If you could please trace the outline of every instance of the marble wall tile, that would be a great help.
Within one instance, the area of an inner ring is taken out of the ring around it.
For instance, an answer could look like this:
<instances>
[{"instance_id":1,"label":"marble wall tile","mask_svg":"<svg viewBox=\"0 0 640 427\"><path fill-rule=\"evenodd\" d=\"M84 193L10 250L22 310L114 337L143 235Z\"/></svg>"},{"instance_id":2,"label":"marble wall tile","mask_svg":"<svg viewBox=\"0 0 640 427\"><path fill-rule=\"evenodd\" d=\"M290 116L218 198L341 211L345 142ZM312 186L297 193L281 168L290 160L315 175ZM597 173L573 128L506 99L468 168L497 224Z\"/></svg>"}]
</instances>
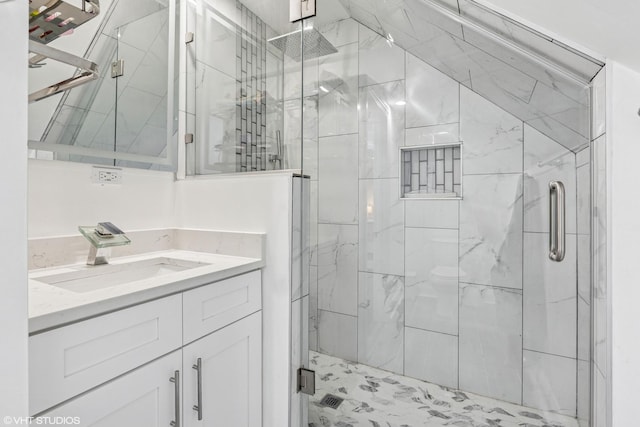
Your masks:
<instances>
[{"instance_id":1,"label":"marble wall tile","mask_svg":"<svg viewBox=\"0 0 640 427\"><path fill-rule=\"evenodd\" d=\"M460 204L460 281L472 283L513 288L522 288L522 174L503 174L501 175L483 175L467 176L463 177L464 197Z\"/></svg>"},{"instance_id":2,"label":"marble wall tile","mask_svg":"<svg viewBox=\"0 0 640 427\"><path fill-rule=\"evenodd\" d=\"M303 263L303 218L304 214L303 210L304 200L302 186L303 188L302 178L294 177L292 184L292 196L291 219L292 224L291 243L291 255L290 273L291 281L290 285L291 289L291 301L298 300L302 295L302 287L303 273L302 269Z\"/></svg>"},{"instance_id":3,"label":"marble wall tile","mask_svg":"<svg viewBox=\"0 0 640 427\"><path fill-rule=\"evenodd\" d=\"M358 134L319 138L319 211L318 216L319 222L349 224L358 224Z\"/></svg>"},{"instance_id":4,"label":"marble wall tile","mask_svg":"<svg viewBox=\"0 0 640 427\"><path fill-rule=\"evenodd\" d=\"M594 392L595 400L593 404L594 406L593 425L598 426L607 426L609 416L607 408L607 379L603 373L597 367L593 369Z\"/></svg>"},{"instance_id":5,"label":"marble wall tile","mask_svg":"<svg viewBox=\"0 0 640 427\"><path fill-rule=\"evenodd\" d=\"M592 139L596 139L604 134L606 130L606 70L602 69L592 81L592 109L593 107L592 116Z\"/></svg>"},{"instance_id":6,"label":"marble wall tile","mask_svg":"<svg viewBox=\"0 0 640 427\"><path fill-rule=\"evenodd\" d=\"M350 18L331 23L323 26L319 30L324 37L335 47L340 47L347 44L358 42L358 33L360 25L358 22Z\"/></svg>"},{"instance_id":7,"label":"marble wall tile","mask_svg":"<svg viewBox=\"0 0 640 427\"><path fill-rule=\"evenodd\" d=\"M536 232L549 232L549 181L560 181L564 184L566 192L566 233L576 233L576 178L575 155L568 150L529 126L525 124L525 147L524 151L525 187L524 193L525 199L525 231Z\"/></svg>"},{"instance_id":8,"label":"marble wall tile","mask_svg":"<svg viewBox=\"0 0 640 427\"><path fill-rule=\"evenodd\" d=\"M460 299L459 370L459 385L460 389L520 404L522 396L522 292L518 290L466 284L460 284Z\"/></svg>"},{"instance_id":9,"label":"marble wall tile","mask_svg":"<svg viewBox=\"0 0 640 427\"><path fill-rule=\"evenodd\" d=\"M405 146L418 146L442 144L452 143L460 141L459 132L459 123L451 123L453 124L435 125L431 126L406 129L405 138Z\"/></svg>"},{"instance_id":10,"label":"marble wall tile","mask_svg":"<svg viewBox=\"0 0 640 427\"><path fill-rule=\"evenodd\" d=\"M523 150L523 125L521 121L465 87L462 86L460 96L460 135L464 145L462 150L464 167L463 172L467 174L512 173L521 173L523 168L522 160Z\"/></svg>"},{"instance_id":11,"label":"marble wall tile","mask_svg":"<svg viewBox=\"0 0 640 427\"><path fill-rule=\"evenodd\" d=\"M555 262L549 259L548 254L549 235L545 233L524 233L524 290L523 344L526 349L568 357L576 359L577 331L577 314L576 235L566 235L566 256L562 262Z\"/></svg>"},{"instance_id":12,"label":"marble wall tile","mask_svg":"<svg viewBox=\"0 0 640 427\"><path fill-rule=\"evenodd\" d=\"M330 311L357 316L358 269L358 226L352 225L320 224L318 232L318 309Z\"/></svg>"},{"instance_id":13,"label":"marble wall tile","mask_svg":"<svg viewBox=\"0 0 640 427\"><path fill-rule=\"evenodd\" d=\"M417 227L438 228L457 229L459 225L459 211L460 201L456 200L405 200L405 222L406 227Z\"/></svg>"},{"instance_id":14,"label":"marble wall tile","mask_svg":"<svg viewBox=\"0 0 640 427\"><path fill-rule=\"evenodd\" d=\"M360 273L358 285L358 362L401 374L403 373L404 328L404 279L400 276L384 275L369 273Z\"/></svg>"},{"instance_id":15,"label":"marble wall tile","mask_svg":"<svg viewBox=\"0 0 640 427\"><path fill-rule=\"evenodd\" d=\"M360 89L359 110L360 129L359 134L359 178L399 178L399 149L403 145L405 128L404 113L404 106L405 88L402 80L383 84L364 87Z\"/></svg>"},{"instance_id":16,"label":"marble wall tile","mask_svg":"<svg viewBox=\"0 0 640 427\"><path fill-rule=\"evenodd\" d=\"M578 266L577 270L578 280L578 296L587 302L590 302L592 298L591 279L591 235L577 235L577 246Z\"/></svg>"},{"instance_id":17,"label":"marble wall tile","mask_svg":"<svg viewBox=\"0 0 640 427\"><path fill-rule=\"evenodd\" d=\"M359 86L366 86L405 79L405 51L378 34L369 29L363 25L359 25Z\"/></svg>"},{"instance_id":18,"label":"marble wall tile","mask_svg":"<svg viewBox=\"0 0 640 427\"><path fill-rule=\"evenodd\" d=\"M399 196L399 179L369 179L360 181L359 254L359 265L360 271L404 276L404 205Z\"/></svg>"},{"instance_id":19,"label":"marble wall tile","mask_svg":"<svg viewBox=\"0 0 640 427\"><path fill-rule=\"evenodd\" d=\"M352 361L357 361L357 317L321 310L318 311L318 350L322 353Z\"/></svg>"},{"instance_id":20,"label":"marble wall tile","mask_svg":"<svg viewBox=\"0 0 640 427\"><path fill-rule=\"evenodd\" d=\"M353 43L337 48L339 52L319 58L319 137L327 136L349 134L358 132L358 116L357 112L358 94L358 43Z\"/></svg>"},{"instance_id":21,"label":"marble wall tile","mask_svg":"<svg viewBox=\"0 0 640 427\"><path fill-rule=\"evenodd\" d=\"M581 234L590 235L591 231L591 172L589 164L577 168L576 177L577 204L576 208L577 212L577 233Z\"/></svg>"},{"instance_id":22,"label":"marble wall tile","mask_svg":"<svg viewBox=\"0 0 640 427\"><path fill-rule=\"evenodd\" d=\"M413 30L421 41L429 40L430 34L429 27L434 27L439 28L447 32L460 38L463 37L462 27L460 24L433 8L425 7L425 4L419 0L404 0L404 6L405 14L411 21Z\"/></svg>"},{"instance_id":23,"label":"marble wall tile","mask_svg":"<svg viewBox=\"0 0 640 427\"><path fill-rule=\"evenodd\" d=\"M406 54L406 97L406 124L408 128L455 123L459 122L459 84L450 78L413 55Z\"/></svg>"},{"instance_id":24,"label":"marble wall tile","mask_svg":"<svg viewBox=\"0 0 640 427\"><path fill-rule=\"evenodd\" d=\"M530 407L552 411L574 417L576 416L577 364L575 359L524 350L523 358L523 405Z\"/></svg>"},{"instance_id":25,"label":"marble wall tile","mask_svg":"<svg viewBox=\"0 0 640 427\"><path fill-rule=\"evenodd\" d=\"M458 388L458 337L450 335L437 333L406 327L405 336L406 341L404 358L405 370L405 375L448 387Z\"/></svg>"},{"instance_id":26,"label":"marble wall tile","mask_svg":"<svg viewBox=\"0 0 640 427\"><path fill-rule=\"evenodd\" d=\"M406 228L405 243L405 266L406 322L407 326L454 335L458 335L458 230L452 230L417 228Z\"/></svg>"}]
</instances>

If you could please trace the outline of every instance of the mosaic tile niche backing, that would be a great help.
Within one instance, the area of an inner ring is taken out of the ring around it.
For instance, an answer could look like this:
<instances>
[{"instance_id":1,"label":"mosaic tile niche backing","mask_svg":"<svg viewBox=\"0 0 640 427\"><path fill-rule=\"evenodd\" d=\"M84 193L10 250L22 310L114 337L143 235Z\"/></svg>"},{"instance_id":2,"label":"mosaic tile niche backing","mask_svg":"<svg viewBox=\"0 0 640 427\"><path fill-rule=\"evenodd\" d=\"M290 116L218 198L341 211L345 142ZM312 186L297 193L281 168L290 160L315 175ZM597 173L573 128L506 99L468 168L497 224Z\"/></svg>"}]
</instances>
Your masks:
<instances>
[{"instance_id":1,"label":"mosaic tile niche backing","mask_svg":"<svg viewBox=\"0 0 640 427\"><path fill-rule=\"evenodd\" d=\"M266 61L267 51L266 24L240 2L236 2L236 6L243 25L237 27L236 38L236 76L238 96L236 106L236 172L259 171L267 170L266 135Z\"/></svg>"},{"instance_id":2,"label":"mosaic tile niche backing","mask_svg":"<svg viewBox=\"0 0 640 427\"><path fill-rule=\"evenodd\" d=\"M453 145L421 147L413 147L401 150L402 186L402 197L409 198L449 197L458 198L462 197L461 176L461 144Z\"/></svg>"}]
</instances>

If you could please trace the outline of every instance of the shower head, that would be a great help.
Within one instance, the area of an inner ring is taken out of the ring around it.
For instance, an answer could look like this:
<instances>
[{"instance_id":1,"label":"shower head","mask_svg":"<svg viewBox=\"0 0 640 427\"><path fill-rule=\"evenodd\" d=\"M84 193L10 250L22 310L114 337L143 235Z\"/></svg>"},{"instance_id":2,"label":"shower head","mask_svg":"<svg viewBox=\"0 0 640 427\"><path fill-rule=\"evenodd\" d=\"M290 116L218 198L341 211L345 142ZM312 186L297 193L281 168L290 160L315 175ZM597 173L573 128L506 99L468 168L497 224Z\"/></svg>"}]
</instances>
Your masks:
<instances>
[{"instance_id":1,"label":"shower head","mask_svg":"<svg viewBox=\"0 0 640 427\"><path fill-rule=\"evenodd\" d=\"M312 59L338 52L337 50L319 31L314 28L304 28L304 36L301 44L301 39L302 29L270 39L269 42L285 54L296 61L301 62L304 53L304 60Z\"/></svg>"}]
</instances>

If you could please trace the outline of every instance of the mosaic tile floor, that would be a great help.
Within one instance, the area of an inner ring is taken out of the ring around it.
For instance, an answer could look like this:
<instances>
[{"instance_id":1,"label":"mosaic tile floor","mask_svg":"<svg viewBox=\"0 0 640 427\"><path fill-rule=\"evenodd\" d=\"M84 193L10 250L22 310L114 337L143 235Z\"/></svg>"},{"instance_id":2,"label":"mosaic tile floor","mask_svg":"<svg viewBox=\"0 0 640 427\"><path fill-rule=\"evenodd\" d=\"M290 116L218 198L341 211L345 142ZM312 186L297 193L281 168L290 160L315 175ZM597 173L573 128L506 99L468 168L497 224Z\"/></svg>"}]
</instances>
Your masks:
<instances>
[{"instance_id":1,"label":"mosaic tile floor","mask_svg":"<svg viewBox=\"0 0 640 427\"><path fill-rule=\"evenodd\" d=\"M430 426L480 427L578 427L577 421L569 417L528 408L444 387L317 353L310 352L310 367L316 371L316 394L309 401L309 427L407 427ZM328 393L344 398L344 402L336 409L321 407L318 402Z\"/></svg>"}]
</instances>

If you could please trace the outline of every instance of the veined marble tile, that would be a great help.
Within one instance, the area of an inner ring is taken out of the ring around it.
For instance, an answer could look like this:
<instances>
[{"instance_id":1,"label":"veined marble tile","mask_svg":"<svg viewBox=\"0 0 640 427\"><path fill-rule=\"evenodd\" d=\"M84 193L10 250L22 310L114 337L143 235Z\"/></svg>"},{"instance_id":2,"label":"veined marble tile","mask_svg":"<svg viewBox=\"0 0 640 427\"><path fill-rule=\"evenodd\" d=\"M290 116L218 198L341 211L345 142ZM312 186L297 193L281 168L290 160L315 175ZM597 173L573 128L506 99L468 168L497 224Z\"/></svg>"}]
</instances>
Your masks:
<instances>
[{"instance_id":1,"label":"veined marble tile","mask_svg":"<svg viewBox=\"0 0 640 427\"><path fill-rule=\"evenodd\" d=\"M578 296L588 303L592 300L591 277L591 265L592 261L591 256L591 235L577 235L577 253L578 267L577 271L578 279Z\"/></svg>"},{"instance_id":2,"label":"veined marble tile","mask_svg":"<svg viewBox=\"0 0 640 427\"><path fill-rule=\"evenodd\" d=\"M359 86L366 86L405 79L405 51L373 31L362 25L359 25Z\"/></svg>"},{"instance_id":3,"label":"veined marble tile","mask_svg":"<svg viewBox=\"0 0 640 427\"><path fill-rule=\"evenodd\" d=\"M517 173L522 172L523 166L522 160L523 152L523 123L513 116L465 87L462 86L460 96L460 133L463 144L462 156L464 166L463 170L464 174Z\"/></svg>"},{"instance_id":4,"label":"veined marble tile","mask_svg":"<svg viewBox=\"0 0 640 427\"><path fill-rule=\"evenodd\" d=\"M399 179L368 179L360 181L360 191L359 195L360 203L359 238L359 267L361 271L396 275L400 276L404 275L404 204L399 198Z\"/></svg>"},{"instance_id":5,"label":"veined marble tile","mask_svg":"<svg viewBox=\"0 0 640 427\"><path fill-rule=\"evenodd\" d=\"M522 292L518 290L465 284L460 284L460 303L459 362L459 384L461 389L510 402L520 403L522 396Z\"/></svg>"},{"instance_id":6,"label":"veined marble tile","mask_svg":"<svg viewBox=\"0 0 640 427\"><path fill-rule=\"evenodd\" d=\"M602 69L593 80L592 83L593 90L592 108L593 108L592 115L593 120L592 127L592 139L596 139L601 136L606 132L606 70Z\"/></svg>"},{"instance_id":7,"label":"veined marble tile","mask_svg":"<svg viewBox=\"0 0 640 427\"><path fill-rule=\"evenodd\" d=\"M318 348L320 352L330 355L353 361L357 360L357 317L321 310L318 311Z\"/></svg>"},{"instance_id":8,"label":"veined marble tile","mask_svg":"<svg viewBox=\"0 0 640 427\"><path fill-rule=\"evenodd\" d=\"M304 110L303 134L304 138L303 144L302 163L303 174L310 176L311 180L318 180L318 96L304 98L303 106Z\"/></svg>"},{"instance_id":9,"label":"veined marble tile","mask_svg":"<svg viewBox=\"0 0 640 427\"><path fill-rule=\"evenodd\" d=\"M359 138L360 155L359 178L399 178L399 150L404 141L404 96L405 88L402 80L383 84L364 87L360 89L359 108L360 125Z\"/></svg>"},{"instance_id":10,"label":"veined marble tile","mask_svg":"<svg viewBox=\"0 0 640 427\"><path fill-rule=\"evenodd\" d=\"M358 362L401 374L403 373L404 326L404 280L401 276L383 275L371 273L360 273L358 285Z\"/></svg>"},{"instance_id":11,"label":"veined marble tile","mask_svg":"<svg viewBox=\"0 0 640 427\"><path fill-rule=\"evenodd\" d=\"M425 41L430 40L430 27L436 27L460 38L463 36L462 27L460 24L433 8L429 7L419 0L403 0L406 16L412 21L412 29L421 41Z\"/></svg>"},{"instance_id":12,"label":"veined marble tile","mask_svg":"<svg viewBox=\"0 0 640 427\"><path fill-rule=\"evenodd\" d=\"M319 59L319 137L327 136L349 134L358 132L358 115L357 111L358 95L358 43L352 43L338 48L338 52Z\"/></svg>"},{"instance_id":13,"label":"veined marble tile","mask_svg":"<svg viewBox=\"0 0 640 427\"><path fill-rule=\"evenodd\" d=\"M288 169L302 169L302 158L301 135L302 133L301 124L302 107L300 99L293 99L282 102L284 119L283 124L283 136L284 151L283 168ZM235 149L234 151L234 160L235 158Z\"/></svg>"},{"instance_id":14,"label":"veined marble tile","mask_svg":"<svg viewBox=\"0 0 640 427\"><path fill-rule=\"evenodd\" d=\"M589 139L564 125L560 119L550 116L538 116L538 117L525 120L526 124L536 129L540 132L561 144L569 150L574 151L579 150L589 145Z\"/></svg>"},{"instance_id":15,"label":"veined marble tile","mask_svg":"<svg viewBox=\"0 0 640 427\"><path fill-rule=\"evenodd\" d=\"M459 130L459 123L450 123L452 124L435 125L431 126L406 129L405 138L405 146L418 146L444 144L458 142L460 141Z\"/></svg>"},{"instance_id":16,"label":"veined marble tile","mask_svg":"<svg viewBox=\"0 0 640 427\"><path fill-rule=\"evenodd\" d=\"M344 225L320 224L318 234L318 309L330 311L357 316L358 292L358 227L354 225Z\"/></svg>"},{"instance_id":17,"label":"veined marble tile","mask_svg":"<svg viewBox=\"0 0 640 427\"><path fill-rule=\"evenodd\" d=\"M568 358L524 350L523 358L523 404L530 407L552 411L572 417L576 417L577 364L575 359Z\"/></svg>"},{"instance_id":18,"label":"veined marble tile","mask_svg":"<svg viewBox=\"0 0 640 427\"><path fill-rule=\"evenodd\" d=\"M525 231L534 232L549 232L549 181L560 181L564 184L566 191L566 202L565 206L566 218L566 233L576 233L576 178L575 155L564 147L525 124L524 164L525 172L525 188L524 192L525 200Z\"/></svg>"},{"instance_id":19,"label":"veined marble tile","mask_svg":"<svg viewBox=\"0 0 640 427\"><path fill-rule=\"evenodd\" d=\"M584 88L584 98L579 101L570 98L552 87L542 84L537 84L530 99L530 105L534 108L545 113L545 115L553 118L561 123L565 126L583 137L589 139L590 135L590 110L588 102L588 87Z\"/></svg>"},{"instance_id":20,"label":"veined marble tile","mask_svg":"<svg viewBox=\"0 0 640 427\"><path fill-rule=\"evenodd\" d=\"M319 138L319 211L318 216L319 222L328 223L357 224L358 220L358 134Z\"/></svg>"},{"instance_id":21,"label":"veined marble tile","mask_svg":"<svg viewBox=\"0 0 640 427\"><path fill-rule=\"evenodd\" d=\"M411 54L406 54L406 61L406 86L406 104L406 124L408 128L454 123L459 121L459 84L447 76Z\"/></svg>"},{"instance_id":22,"label":"veined marble tile","mask_svg":"<svg viewBox=\"0 0 640 427\"><path fill-rule=\"evenodd\" d=\"M405 331L405 375L449 387L458 388L458 337L450 335L421 330L407 327Z\"/></svg>"},{"instance_id":23,"label":"veined marble tile","mask_svg":"<svg viewBox=\"0 0 640 427\"><path fill-rule=\"evenodd\" d=\"M590 357L591 339L591 305L582 298L578 298L577 305L577 319L578 324L577 337L578 342L577 355L578 359L584 361L588 361Z\"/></svg>"},{"instance_id":24,"label":"veined marble tile","mask_svg":"<svg viewBox=\"0 0 640 427\"><path fill-rule=\"evenodd\" d=\"M460 201L456 200L405 200L405 227L412 227L441 228L456 229L459 227L459 211Z\"/></svg>"},{"instance_id":25,"label":"veined marble tile","mask_svg":"<svg viewBox=\"0 0 640 427\"><path fill-rule=\"evenodd\" d=\"M609 415L607 408L608 405L607 400L607 379L601 371L597 368L595 368L593 376L594 380L594 396L595 394L594 403L595 407L594 410L593 425L600 426L607 426Z\"/></svg>"},{"instance_id":26,"label":"veined marble tile","mask_svg":"<svg viewBox=\"0 0 640 427\"><path fill-rule=\"evenodd\" d=\"M522 174L503 174L501 175L469 175L463 177L465 199L460 202L460 281L464 282L514 288L522 288Z\"/></svg>"},{"instance_id":27,"label":"veined marble tile","mask_svg":"<svg viewBox=\"0 0 640 427\"><path fill-rule=\"evenodd\" d=\"M406 228L405 239L405 266L406 322L408 326L454 335L458 334L458 230L429 229L423 228Z\"/></svg>"},{"instance_id":28,"label":"veined marble tile","mask_svg":"<svg viewBox=\"0 0 640 427\"><path fill-rule=\"evenodd\" d=\"M524 293L523 344L526 349L568 357L576 359L577 331L577 288L576 265L576 235L567 234L566 239L566 256L562 262L555 262L549 259L549 236L545 233L524 233Z\"/></svg>"},{"instance_id":29,"label":"veined marble tile","mask_svg":"<svg viewBox=\"0 0 640 427\"><path fill-rule=\"evenodd\" d=\"M347 44L358 42L358 34L359 26L358 22L350 18L328 24L320 28L321 34L335 47L340 47Z\"/></svg>"}]
</instances>

